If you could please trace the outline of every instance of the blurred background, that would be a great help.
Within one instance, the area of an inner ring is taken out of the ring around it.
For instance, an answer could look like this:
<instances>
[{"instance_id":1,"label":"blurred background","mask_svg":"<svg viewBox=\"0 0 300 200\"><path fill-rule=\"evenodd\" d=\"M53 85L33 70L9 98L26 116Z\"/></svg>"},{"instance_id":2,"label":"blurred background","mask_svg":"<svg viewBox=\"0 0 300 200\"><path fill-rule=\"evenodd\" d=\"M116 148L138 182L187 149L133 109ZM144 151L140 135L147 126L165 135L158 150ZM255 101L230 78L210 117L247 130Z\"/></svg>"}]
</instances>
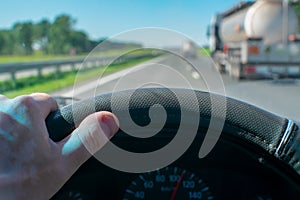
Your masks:
<instances>
[{"instance_id":1,"label":"blurred background","mask_svg":"<svg viewBox=\"0 0 300 200\"><path fill-rule=\"evenodd\" d=\"M0 93L12 98L18 95L36 92L45 92L51 94L64 104L66 99L81 99L94 94L112 91L120 78L125 75L130 78L119 89L139 87L140 80L146 80L150 77L154 83L167 82L169 87L183 87L163 66L168 66L180 74L196 89L219 93L250 103L277 114L299 120L300 116L299 112L300 108L299 100L300 48L299 25L300 7L298 1L276 0L241 1L237 0L219 1L178 0L128 1L103 1L95 0L77 1L67 0L37 1L3 0L0 9ZM219 84L211 91L208 85L208 77L212 80L218 80ZM140 30L146 27L154 27L155 32ZM97 82L100 75L106 77L102 83ZM247 20L252 16L262 20ZM212 76L207 75L208 71L214 71ZM75 84L78 93L72 92Z\"/></svg>"}]
</instances>

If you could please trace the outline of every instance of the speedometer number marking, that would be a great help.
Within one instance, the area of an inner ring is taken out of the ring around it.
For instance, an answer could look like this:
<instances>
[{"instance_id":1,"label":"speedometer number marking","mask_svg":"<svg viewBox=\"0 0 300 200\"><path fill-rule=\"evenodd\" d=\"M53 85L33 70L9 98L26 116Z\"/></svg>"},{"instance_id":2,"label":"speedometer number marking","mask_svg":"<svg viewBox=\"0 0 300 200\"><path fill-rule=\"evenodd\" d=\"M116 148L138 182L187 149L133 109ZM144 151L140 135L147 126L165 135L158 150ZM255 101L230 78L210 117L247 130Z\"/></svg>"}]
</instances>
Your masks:
<instances>
[{"instance_id":1,"label":"speedometer number marking","mask_svg":"<svg viewBox=\"0 0 300 200\"><path fill-rule=\"evenodd\" d=\"M148 200L149 199L164 199L171 200L182 199L207 200L205 199L212 200L213 198L210 189L197 175L191 172L181 169L177 167L168 167L163 169L139 175L135 180L133 180L128 188L125 192L123 200L138 199Z\"/></svg>"}]
</instances>

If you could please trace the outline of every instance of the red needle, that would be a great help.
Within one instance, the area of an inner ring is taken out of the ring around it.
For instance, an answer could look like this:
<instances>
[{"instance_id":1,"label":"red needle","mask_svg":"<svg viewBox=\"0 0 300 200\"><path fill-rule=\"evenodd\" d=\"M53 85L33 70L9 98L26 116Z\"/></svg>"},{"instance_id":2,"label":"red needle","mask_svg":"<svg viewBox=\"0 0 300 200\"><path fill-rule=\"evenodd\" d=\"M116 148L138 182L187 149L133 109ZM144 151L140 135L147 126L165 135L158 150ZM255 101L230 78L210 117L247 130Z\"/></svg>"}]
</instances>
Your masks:
<instances>
[{"instance_id":1,"label":"red needle","mask_svg":"<svg viewBox=\"0 0 300 200\"><path fill-rule=\"evenodd\" d=\"M180 177L179 180L178 180L176 185L172 193L170 200L174 200L177 192L178 190L184 175L184 172L183 172Z\"/></svg>"}]
</instances>

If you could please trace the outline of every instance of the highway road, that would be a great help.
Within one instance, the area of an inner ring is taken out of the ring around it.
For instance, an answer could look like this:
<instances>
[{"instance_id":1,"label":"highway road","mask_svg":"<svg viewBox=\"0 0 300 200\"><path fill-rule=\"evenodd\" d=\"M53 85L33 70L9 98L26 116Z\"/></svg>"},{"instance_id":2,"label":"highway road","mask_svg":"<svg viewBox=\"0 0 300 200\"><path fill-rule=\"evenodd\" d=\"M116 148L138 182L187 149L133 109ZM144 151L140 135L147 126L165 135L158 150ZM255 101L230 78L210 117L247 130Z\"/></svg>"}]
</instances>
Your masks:
<instances>
[{"instance_id":1,"label":"highway road","mask_svg":"<svg viewBox=\"0 0 300 200\"><path fill-rule=\"evenodd\" d=\"M220 75L215 69L212 61L206 56L199 56L196 58L181 59L183 58L171 54L163 57L156 58L147 62L119 72L83 83L75 83L73 87L63 89L52 94L56 96L64 96L73 97L81 99L103 93L131 88L152 87L185 87L201 90L209 91L222 94L250 103L279 115L287 117L295 120L300 121L300 80L245 80L239 81L231 79L227 74Z\"/></svg>"}]
</instances>

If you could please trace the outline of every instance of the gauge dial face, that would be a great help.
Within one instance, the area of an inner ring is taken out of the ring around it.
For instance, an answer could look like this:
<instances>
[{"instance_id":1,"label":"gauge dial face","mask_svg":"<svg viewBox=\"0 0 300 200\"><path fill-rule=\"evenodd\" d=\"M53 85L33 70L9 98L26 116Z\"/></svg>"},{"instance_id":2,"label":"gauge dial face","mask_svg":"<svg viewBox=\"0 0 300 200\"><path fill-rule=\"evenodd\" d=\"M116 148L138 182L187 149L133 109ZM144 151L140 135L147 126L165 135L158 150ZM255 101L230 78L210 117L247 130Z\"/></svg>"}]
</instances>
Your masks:
<instances>
[{"instance_id":1,"label":"gauge dial face","mask_svg":"<svg viewBox=\"0 0 300 200\"><path fill-rule=\"evenodd\" d=\"M82 193L78 191L73 191L74 190L70 191L67 191L63 193L56 198L58 200L84 200L89 198L85 198L87 197L82 194Z\"/></svg>"},{"instance_id":2,"label":"gauge dial face","mask_svg":"<svg viewBox=\"0 0 300 200\"><path fill-rule=\"evenodd\" d=\"M151 200L156 199L169 200L182 199L209 200L214 199L210 190L209 186L204 183L204 181L195 174L186 170L181 169L177 167L166 167L166 168L151 172L139 175L136 179L132 181L130 185L126 190L124 195L123 200L140 199Z\"/></svg>"}]
</instances>

